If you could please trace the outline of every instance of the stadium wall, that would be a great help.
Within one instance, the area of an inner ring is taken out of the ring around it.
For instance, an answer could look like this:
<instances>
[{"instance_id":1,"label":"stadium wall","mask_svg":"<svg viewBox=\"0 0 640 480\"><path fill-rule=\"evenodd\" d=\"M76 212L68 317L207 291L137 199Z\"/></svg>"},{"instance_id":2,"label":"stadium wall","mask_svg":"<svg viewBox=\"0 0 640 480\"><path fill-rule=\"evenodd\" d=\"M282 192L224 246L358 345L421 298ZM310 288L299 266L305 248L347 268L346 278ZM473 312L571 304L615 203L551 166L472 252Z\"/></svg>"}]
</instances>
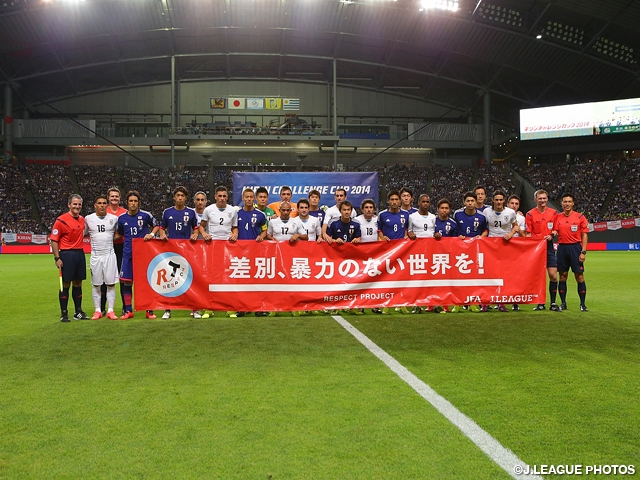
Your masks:
<instances>
[{"instance_id":1,"label":"stadium wall","mask_svg":"<svg viewBox=\"0 0 640 480\"><path fill-rule=\"evenodd\" d=\"M180 125L188 124L193 120L205 122L207 117L232 115L245 117L247 121L253 121L263 126L263 117L284 117L284 113L296 113L301 116L311 116L325 127L329 126L321 117L328 119L329 89L327 84L319 84L267 81L215 81L180 83L179 93ZM133 114L167 116L155 121L168 121L170 113L170 85L155 85L109 91L52 102L52 105L64 112L87 115ZM458 118L460 112L448 112L447 108L411 98L380 92L339 87L337 91L337 110L340 124L340 117L369 117L369 119L362 118L362 123L371 123L373 117L377 123L385 123L386 117L414 119L445 117ZM210 98L217 97L276 97L300 99L300 110L292 112L269 110L243 110L211 109Z\"/></svg>"}]
</instances>

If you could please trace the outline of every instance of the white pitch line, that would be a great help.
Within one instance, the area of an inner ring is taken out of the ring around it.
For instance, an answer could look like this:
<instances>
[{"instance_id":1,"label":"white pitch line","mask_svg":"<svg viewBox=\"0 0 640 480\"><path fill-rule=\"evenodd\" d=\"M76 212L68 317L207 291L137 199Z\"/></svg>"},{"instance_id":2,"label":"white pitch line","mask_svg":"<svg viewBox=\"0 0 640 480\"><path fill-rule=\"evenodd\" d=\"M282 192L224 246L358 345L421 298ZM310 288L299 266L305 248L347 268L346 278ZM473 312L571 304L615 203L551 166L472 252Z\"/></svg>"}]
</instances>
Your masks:
<instances>
[{"instance_id":1,"label":"white pitch line","mask_svg":"<svg viewBox=\"0 0 640 480\"><path fill-rule=\"evenodd\" d=\"M344 292L371 289L423 288L440 287L467 287L490 286L504 286L504 279L466 279L434 280L419 280L397 281L378 282L323 284L306 285L302 284L209 284L209 291L214 292L241 292L270 291L281 292L285 291L289 293L296 292Z\"/></svg>"},{"instance_id":2,"label":"white pitch line","mask_svg":"<svg viewBox=\"0 0 640 480\"><path fill-rule=\"evenodd\" d=\"M451 403L426 384L342 317L337 315L332 317L372 353L434 407L487 455L493 461L498 465L514 479L530 480L544 478L537 475L516 474L515 471L534 471L527 464L520 459L510 450L505 447L470 418L461 412Z\"/></svg>"}]
</instances>

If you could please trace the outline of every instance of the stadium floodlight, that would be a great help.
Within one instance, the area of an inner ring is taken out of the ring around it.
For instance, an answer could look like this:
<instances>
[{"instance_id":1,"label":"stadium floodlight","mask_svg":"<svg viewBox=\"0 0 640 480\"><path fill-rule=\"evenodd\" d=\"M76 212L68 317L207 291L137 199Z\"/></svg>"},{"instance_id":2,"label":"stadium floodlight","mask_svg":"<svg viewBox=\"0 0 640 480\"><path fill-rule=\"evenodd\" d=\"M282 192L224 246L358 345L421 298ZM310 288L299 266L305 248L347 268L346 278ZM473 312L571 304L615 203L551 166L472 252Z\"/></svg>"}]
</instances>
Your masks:
<instances>
[{"instance_id":1,"label":"stadium floodlight","mask_svg":"<svg viewBox=\"0 0 640 480\"><path fill-rule=\"evenodd\" d=\"M519 11L512 8L502 7L498 5L490 4L486 4L480 5L479 3L474 12L474 15L477 10L478 17L484 20L497 23L511 27L522 28L523 24L523 18Z\"/></svg>"},{"instance_id":2,"label":"stadium floodlight","mask_svg":"<svg viewBox=\"0 0 640 480\"><path fill-rule=\"evenodd\" d=\"M637 64L637 61L635 57L633 48L605 37L599 37L593 45L592 48L597 53L631 65Z\"/></svg>"},{"instance_id":3,"label":"stadium floodlight","mask_svg":"<svg viewBox=\"0 0 640 480\"><path fill-rule=\"evenodd\" d=\"M443 10L448 11L455 12L459 10L459 4L458 0L422 0L420 10Z\"/></svg>"},{"instance_id":4,"label":"stadium floodlight","mask_svg":"<svg viewBox=\"0 0 640 480\"><path fill-rule=\"evenodd\" d=\"M584 37L584 30L578 27L561 23L562 22L553 21L549 20L543 31L544 35L553 39L557 40L578 46L582 46Z\"/></svg>"}]
</instances>

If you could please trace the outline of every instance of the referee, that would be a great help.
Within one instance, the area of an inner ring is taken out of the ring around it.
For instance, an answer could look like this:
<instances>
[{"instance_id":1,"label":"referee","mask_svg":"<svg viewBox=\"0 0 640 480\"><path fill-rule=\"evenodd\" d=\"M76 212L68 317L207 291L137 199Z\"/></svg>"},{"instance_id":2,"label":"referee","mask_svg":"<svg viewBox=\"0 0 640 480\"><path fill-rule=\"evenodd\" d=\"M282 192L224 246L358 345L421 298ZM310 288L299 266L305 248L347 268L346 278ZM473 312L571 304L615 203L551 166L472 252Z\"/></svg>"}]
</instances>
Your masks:
<instances>
[{"instance_id":1,"label":"referee","mask_svg":"<svg viewBox=\"0 0 640 480\"><path fill-rule=\"evenodd\" d=\"M63 286L59 294L61 313L60 322L69 322L68 310L69 288L73 286L71 293L75 308L74 320L90 320L82 309L82 282L86 277L86 260L83 248L83 241L85 226L85 220L80 214L83 202L81 196L73 193L68 199L69 212L58 217L54 223L50 239L56 267L61 271Z\"/></svg>"},{"instance_id":2,"label":"referee","mask_svg":"<svg viewBox=\"0 0 640 480\"><path fill-rule=\"evenodd\" d=\"M564 212L557 215L554 222L554 233L558 234L557 269L559 276L558 291L561 301L560 310L567 310L566 299L567 287L566 283L570 267L576 278L578 292L580 300L580 311L588 312L585 302L586 296L586 285L584 279L584 262L586 258L588 238L588 222L583 215L573 210L574 204L574 196L570 194L563 194L561 204Z\"/></svg>"}]
</instances>

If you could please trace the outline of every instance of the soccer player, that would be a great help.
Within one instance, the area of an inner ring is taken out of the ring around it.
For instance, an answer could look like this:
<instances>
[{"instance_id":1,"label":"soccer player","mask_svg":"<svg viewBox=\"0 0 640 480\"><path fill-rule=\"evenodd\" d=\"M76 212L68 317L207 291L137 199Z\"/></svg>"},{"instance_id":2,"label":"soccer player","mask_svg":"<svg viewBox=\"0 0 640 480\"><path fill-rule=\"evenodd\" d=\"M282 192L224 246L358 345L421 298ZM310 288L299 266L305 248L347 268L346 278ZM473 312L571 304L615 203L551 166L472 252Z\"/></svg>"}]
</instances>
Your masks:
<instances>
[{"instance_id":1,"label":"soccer player","mask_svg":"<svg viewBox=\"0 0 640 480\"><path fill-rule=\"evenodd\" d=\"M458 226L458 230L459 238L463 239L468 238L476 238L482 236L486 236L487 224L487 220L483 213L477 210L477 193L470 191L464 194L464 208L459 209L454 212L453 217Z\"/></svg>"},{"instance_id":2,"label":"soccer player","mask_svg":"<svg viewBox=\"0 0 640 480\"><path fill-rule=\"evenodd\" d=\"M194 209L196 213L197 220L199 225L201 222L204 211L208 203L208 199L206 193L202 191L198 191L194 196ZM208 318L213 315L213 312L209 310L204 310L203 314L197 310L193 310L190 315L194 318L198 319L201 318Z\"/></svg>"},{"instance_id":3,"label":"soccer player","mask_svg":"<svg viewBox=\"0 0 640 480\"><path fill-rule=\"evenodd\" d=\"M513 194L509 196L507 206L516 212L517 215L518 231L514 236L526 236L526 220L524 214L519 210L521 201L520 196Z\"/></svg>"},{"instance_id":4,"label":"soccer player","mask_svg":"<svg viewBox=\"0 0 640 480\"><path fill-rule=\"evenodd\" d=\"M83 248L83 241L85 226L85 219L80 215L83 201L80 195L72 194L68 200L69 212L60 216L55 220L50 238L52 250L56 267L61 273L63 285L59 295L59 300L61 311L60 322L69 322L68 309L69 289L73 285L71 292L75 308L74 319L81 320L86 320L90 318L82 311L82 282L86 277L86 260Z\"/></svg>"},{"instance_id":5,"label":"soccer player","mask_svg":"<svg viewBox=\"0 0 640 480\"><path fill-rule=\"evenodd\" d=\"M255 195L252 189L247 188L243 191L242 196L244 207L237 212L238 220L238 240L254 241L261 242L266 238L267 232L267 219L264 213L254 206ZM238 311L226 313L232 318L243 317L248 312Z\"/></svg>"},{"instance_id":6,"label":"soccer player","mask_svg":"<svg viewBox=\"0 0 640 480\"><path fill-rule=\"evenodd\" d=\"M433 236L436 240L440 240L443 237L458 237L458 232L457 223L453 220L449 218L451 207L449 200L444 198L437 202L437 210L438 214L435 219L435 223L434 228L435 232ZM438 306L434 307L434 311L441 313L454 313L459 311L459 307L454 305L452 306Z\"/></svg>"},{"instance_id":7,"label":"soccer player","mask_svg":"<svg viewBox=\"0 0 640 480\"><path fill-rule=\"evenodd\" d=\"M121 193L119 189L114 186L107 191L107 194L109 205L107 212L118 217L127 211L127 210L120 205L121 197ZM121 268L123 253L124 238L123 238L116 234L114 241L114 250L117 261L117 271L119 272ZM107 293L107 287L105 283L101 287L101 312L105 315L106 313ZM124 294L122 288L122 282L120 282L120 294L122 302L122 314L124 314Z\"/></svg>"},{"instance_id":8,"label":"soccer player","mask_svg":"<svg viewBox=\"0 0 640 480\"><path fill-rule=\"evenodd\" d=\"M255 207L254 202L255 196L253 190L249 189L245 189L242 194L244 205L242 209L238 211L238 240L252 240L260 242L266 238L267 232L267 219L264 213Z\"/></svg>"},{"instance_id":9,"label":"soccer player","mask_svg":"<svg viewBox=\"0 0 640 480\"><path fill-rule=\"evenodd\" d=\"M361 232L360 223L352 219L352 212L353 208L352 203L346 200L341 203L340 207L341 217L330 224L326 231L330 237L328 241L329 244L333 243L342 244L349 243L358 244L361 240Z\"/></svg>"},{"instance_id":10,"label":"soccer player","mask_svg":"<svg viewBox=\"0 0 640 480\"><path fill-rule=\"evenodd\" d=\"M482 212L478 211L476 207L477 203L477 197L476 193L472 191L467 191L463 197L465 207L455 211L453 215L453 220L457 223L458 229L458 234L460 239L473 238L477 238L487 235L487 223L486 218ZM483 309L475 304L472 308L465 304L464 309L468 308L475 312L479 312Z\"/></svg>"},{"instance_id":11,"label":"soccer player","mask_svg":"<svg viewBox=\"0 0 640 480\"><path fill-rule=\"evenodd\" d=\"M474 188L474 192L476 195L476 209L482 213L489 205L485 205L486 195L486 190L484 186L479 185Z\"/></svg>"},{"instance_id":12,"label":"soccer player","mask_svg":"<svg viewBox=\"0 0 640 480\"><path fill-rule=\"evenodd\" d=\"M256 201L256 208L264 213L268 221L276 217L275 211L268 206L268 199L269 195L267 189L264 187L260 187L255 191Z\"/></svg>"},{"instance_id":13,"label":"soccer player","mask_svg":"<svg viewBox=\"0 0 640 480\"><path fill-rule=\"evenodd\" d=\"M409 220L409 213L400 209L401 201L400 194L396 189L388 192L387 196L388 208L382 211L378 215L378 231L379 241L387 241L385 242L400 240L407 238L407 231ZM401 307L397 310L404 314L408 314L411 312L405 307ZM388 314L389 310L386 306L379 312L383 314Z\"/></svg>"},{"instance_id":14,"label":"soccer player","mask_svg":"<svg viewBox=\"0 0 640 480\"><path fill-rule=\"evenodd\" d=\"M558 212L554 209L547 206L548 200L548 193L544 190L537 190L534 195L537 206L529 211L525 217L526 231L526 235L536 238L544 238L547 242L547 259L546 263L549 282L550 304L550 310L558 312L561 311L559 307L556 303L556 297L558 288L557 271L557 259L553 242L554 234L554 225ZM539 304L533 309L539 311L545 309L545 304Z\"/></svg>"},{"instance_id":15,"label":"soccer player","mask_svg":"<svg viewBox=\"0 0 640 480\"><path fill-rule=\"evenodd\" d=\"M430 197L426 194L421 194L418 201L419 209L410 214L408 224L407 235L411 240L415 240L417 238L434 238L436 216L429 212L430 202Z\"/></svg>"},{"instance_id":16,"label":"soccer player","mask_svg":"<svg viewBox=\"0 0 640 480\"><path fill-rule=\"evenodd\" d=\"M302 225L308 236L308 241L315 241L319 243L323 242L321 224L319 218L309 215L310 202L306 199L302 198L297 203L298 215L298 219Z\"/></svg>"},{"instance_id":17,"label":"soccer player","mask_svg":"<svg viewBox=\"0 0 640 480\"><path fill-rule=\"evenodd\" d=\"M325 215L324 220L322 226L322 233L325 241L329 241L330 237L327 233L327 229L330 224L334 221L341 217L340 208L341 203L347 200L347 194L345 188L337 188L334 196L336 204L325 211ZM356 212L352 208L352 218L356 218Z\"/></svg>"},{"instance_id":18,"label":"soccer player","mask_svg":"<svg viewBox=\"0 0 640 480\"><path fill-rule=\"evenodd\" d=\"M586 295L586 286L584 278L584 262L586 258L588 238L588 222L583 215L573 210L575 200L573 194L563 194L562 203L563 212L557 215L554 222L554 230L558 236L557 268L559 275L558 289L561 301L560 310L567 310L566 297L566 284L569 268L573 271L577 284L577 288L580 300L580 312L589 312L585 303Z\"/></svg>"},{"instance_id":19,"label":"soccer player","mask_svg":"<svg viewBox=\"0 0 640 480\"><path fill-rule=\"evenodd\" d=\"M212 240L227 240L234 243L238 237L237 209L227 204L228 194L227 188L223 186L217 186L215 193L216 203L205 208L199 229L204 240L208 242Z\"/></svg>"},{"instance_id":20,"label":"soccer player","mask_svg":"<svg viewBox=\"0 0 640 480\"><path fill-rule=\"evenodd\" d=\"M361 243L370 243L379 241L378 228L378 219L376 213L376 206L373 199L364 199L362 202L360 207L362 214L353 219L360 224L361 234ZM380 309L373 308L372 313L382 313ZM364 313L364 309L360 309L360 313ZM356 310L354 313L359 314Z\"/></svg>"},{"instance_id":21,"label":"soccer player","mask_svg":"<svg viewBox=\"0 0 640 480\"><path fill-rule=\"evenodd\" d=\"M408 220L409 216L407 212L400 210L400 195L398 191L394 190L388 193L387 197L388 205L388 209L381 211L378 216L378 233L380 241L402 240L407 237Z\"/></svg>"},{"instance_id":22,"label":"soccer player","mask_svg":"<svg viewBox=\"0 0 640 480\"><path fill-rule=\"evenodd\" d=\"M502 237L505 241L509 241L518 231L517 215L515 211L510 208L504 206L506 198L506 194L500 190L496 190L493 195L493 207L489 206L483 212L487 220L488 237ZM507 312L505 304L498 304L498 310L501 312ZM488 311L488 305L483 305L481 311Z\"/></svg>"},{"instance_id":23,"label":"soccer player","mask_svg":"<svg viewBox=\"0 0 640 480\"><path fill-rule=\"evenodd\" d=\"M119 319L125 320L135 317L132 308L133 284L132 243L133 238L142 238L146 241L153 239L159 228L156 220L151 213L140 209L140 193L134 190L130 190L126 195L127 212L118 217L117 233L124 237L123 259L120 274L120 279L123 284L122 287L124 292L125 312ZM146 318L151 319L157 318L152 310L146 310Z\"/></svg>"},{"instance_id":24,"label":"soccer player","mask_svg":"<svg viewBox=\"0 0 640 480\"><path fill-rule=\"evenodd\" d=\"M377 216L375 213L376 207L373 199L366 199L361 203L361 207L362 214L356 217L355 220L360 223L361 231L361 243L367 243L379 241L378 230Z\"/></svg>"},{"instance_id":25,"label":"soccer player","mask_svg":"<svg viewBox=\"0 0 640 480\"><path fill-rule=\"evenodd\" d=\"M298 216L297 210L295 206L291 201L292 195L292 189L288 186L282 186L280 189L280 202L273 202L268 205L275 213L278 216L280 216L280 208L283 202L289 203L292 209L290 216L292 218Z\"/></svg>"},{"instance_id":26,"label":"soccer player","mask_svg":"<svg viewBox=\"0 0 640 480\"><path fill-rule=\"evenodd\" d=\"M318 218L320 226L322 226L324 220L325 212L320 206L321 195L318 190L311 190L308 195L309 205L309 214L310 216Z\"/></svg>"},{"instance_id":27,"label":"soccer player","mask_svg":"<svg viewBox=\"0 0 640 480\"><path fill-rule=\"evenodd\" d=\"M169 238L174 239L188 239L194 242L197 240L199 232L198 228L199 226L198 216L194 210L185 205L189 196L189 192L187 188L183 186L179 186L174 189L173 194L174 206L164 210L159 231L159 238L164 241L168 241ZM171 309L166 309L162 317L164 319L169 319L171 316Z\"/></svg>"},{"instance_id":28,"label":"soccer player","mask_svg":"<svg viewBox=\"0 0 640 480\"><path fill-rule=\"evenodd\" d=\"M197 191L193 198L194 204L194 208L198 221L198 225L201 220L208 202L208 199L206 193L201 191Z\"/></svg>"},{"instance_id":29,"label":"soccer player","mask_svg":"<svg viewBox=\"0 0 640 480\"><path fill-rule=\"evenodd\" d=\"M402 187L399 191L401 200L401 209L409 213L409 215L419 210L412 205L414 196L413 192L410 188L406 187Z\"/></svg>"},{"instance_id":30,"label":"soccer player","mask_svg":"<svg viewBox=\"0 0 640 480\"><path fill-rule=\"evenodd\" d=\"M519 195L512 194L508 199L508 207L515 211L517 215L518 229L514 236L518 237L522 236L522 237L526 236L526 220L524 215L519 210L521 201ZM520 309L518 304L514 303L512 306L512 310L519 311Z\"/></svg>"},{"instance_id":31,"label":"soccer player","mask_svg":"<svg viewBox=\"0 0 640 480\"><path fill-rule=\"evenodd\" d=\"M443 237L457 237L458 235L457 223L453 220L449 218L451 207L449 200L445 198L438 201L437 206L438 215L435 220L435 229L434 238L439 239Z\"/></svg>"},{"instance_id":32,"label":"soccer player","mask_svg":"<svg viewBox=\"0 0 640 480\"><path fill-rule=\"evenodd\" d=\"M308 240L308 236L300 221L296 218L291 218L292 205L288 202L282 202L280 205L280 216L270 221L268 225L267 234L267 238L270 240L281 241L287 241L291 243L294 243L299 240Z\"/></svg>"},{"instance_id":33,"label":"soccer player","mask_svg":"<svg viewBox=\"0 0 640 480\"><path fill-rule=\"evenodd\" d=\"M106 293L107 307L106 318L117 321L118 316L114 313L115 293L115 284L119 281L116 255L114 249L114 238L120 238L116 233L118 218L119 217L109 212L107 196L99 195L94 204L95 212L85 217L85 235L90 235L91 245L91 254L90 261L91 281L93 286L92 293L95 311L91 319L97 320L103 317L101 301L101 286L106 285Z\"/></svg>"}]
</instances>

